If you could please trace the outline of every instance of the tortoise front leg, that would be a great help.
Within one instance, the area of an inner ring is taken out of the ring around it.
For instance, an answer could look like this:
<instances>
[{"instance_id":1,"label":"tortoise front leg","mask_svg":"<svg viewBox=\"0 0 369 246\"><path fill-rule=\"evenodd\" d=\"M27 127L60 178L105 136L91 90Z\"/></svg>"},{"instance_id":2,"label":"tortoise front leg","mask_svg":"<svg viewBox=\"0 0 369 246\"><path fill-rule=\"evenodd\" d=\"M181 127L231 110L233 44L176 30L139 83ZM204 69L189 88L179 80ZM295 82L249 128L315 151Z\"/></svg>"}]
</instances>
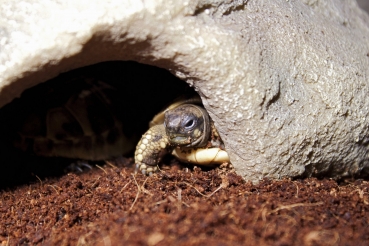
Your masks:
<instances>
[{"instance_id":1,"label":"tortoise front leg","mask_svg":"<svg viewBox=\"0 0 369 246\"><path fill-rule=\"evenodd\" d=\"M137 144L135 153L136 173L139 169L144 174L151 174L157 170L157 166L163 156L167 153L170 148L169 140L166 134L164 125L162 124L160 125L156 125L150 128L142 137L138 144Z\"/></svg>"}]
</instances>

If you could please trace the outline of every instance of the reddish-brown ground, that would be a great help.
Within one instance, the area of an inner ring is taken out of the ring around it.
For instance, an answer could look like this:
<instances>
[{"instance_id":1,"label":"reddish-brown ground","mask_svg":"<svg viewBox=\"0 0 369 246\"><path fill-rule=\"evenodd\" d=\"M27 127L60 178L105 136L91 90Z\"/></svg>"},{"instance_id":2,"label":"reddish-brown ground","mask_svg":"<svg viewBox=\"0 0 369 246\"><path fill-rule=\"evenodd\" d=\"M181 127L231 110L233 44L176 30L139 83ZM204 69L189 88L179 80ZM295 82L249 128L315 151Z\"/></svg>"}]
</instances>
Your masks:
<instances>
[{"instance_id":1,"label":"reddish-brown ground","mask_svg":"<svg viewBox=\"0 0 369 246\"><path fill-rule=\"evenodd\" d=\"M115 166L104 166L79 175L67 174L58 179L43 180L34 184L21 186L10 191L2 191L0 205L0 242L5 245L206 245L369 245L369 183L365 181L354 181L350 183L339 184L335 181L310 178L302 180L265 180L256 185L244 181L230 169L216 169L203 171L199 168L188 169L176 165L150 177L132 174L132 167L115 163Z\"/></svg>"}]
</instances>

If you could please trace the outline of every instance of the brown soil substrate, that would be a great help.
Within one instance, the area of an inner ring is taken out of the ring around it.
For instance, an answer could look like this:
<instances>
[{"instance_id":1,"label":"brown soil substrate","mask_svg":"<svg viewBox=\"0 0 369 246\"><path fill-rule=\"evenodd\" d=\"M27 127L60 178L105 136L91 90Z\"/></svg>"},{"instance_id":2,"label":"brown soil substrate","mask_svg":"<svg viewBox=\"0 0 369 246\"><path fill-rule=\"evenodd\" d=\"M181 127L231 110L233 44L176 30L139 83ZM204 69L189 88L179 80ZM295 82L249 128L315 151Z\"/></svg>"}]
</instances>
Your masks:
<instances>
[{"instance_id":1,"label":"brown soil substrate","mask_svg":"<svg viewBox=\"0 0 369 246\"><path fill-rule=\"evenodd\" d=\"M231 170L226 168L203 171L199 168L184 168L176 165L150 177L132 174L132 167L115 163L115 167L107 165L82 174L67 174L58 179L51 179L1 192L0 214L1 218L0 231L0 239L3 245L200 245L369 245L369 182L362 181L340 184L332 180L310 178L302 180L265 180L256 185L244 181Z\"/></svg>"}]
</instances>

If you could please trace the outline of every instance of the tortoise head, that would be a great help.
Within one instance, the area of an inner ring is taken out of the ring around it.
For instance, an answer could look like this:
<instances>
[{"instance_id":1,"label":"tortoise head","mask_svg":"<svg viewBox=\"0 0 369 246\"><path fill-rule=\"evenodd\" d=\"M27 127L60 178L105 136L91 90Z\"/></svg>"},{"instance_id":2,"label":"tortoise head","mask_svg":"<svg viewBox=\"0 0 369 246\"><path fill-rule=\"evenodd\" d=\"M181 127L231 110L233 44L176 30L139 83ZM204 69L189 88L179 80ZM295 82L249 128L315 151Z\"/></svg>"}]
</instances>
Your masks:
<instances>
[{"instance_id":1,"label":"tortoise head","mask_svg":"<svg viewBox=\"0 0 369 246\"><path fill-rule=\"evenodd\" d=\"M191 104L185 104L169 110L165 112L165 117L164 124L166 131L166 133L172 145L177 146L192 148L193 147L202 147L206 145L210 137L210 122L209 115L203 107L197 105Z\"/></svg>"}]
</instances>

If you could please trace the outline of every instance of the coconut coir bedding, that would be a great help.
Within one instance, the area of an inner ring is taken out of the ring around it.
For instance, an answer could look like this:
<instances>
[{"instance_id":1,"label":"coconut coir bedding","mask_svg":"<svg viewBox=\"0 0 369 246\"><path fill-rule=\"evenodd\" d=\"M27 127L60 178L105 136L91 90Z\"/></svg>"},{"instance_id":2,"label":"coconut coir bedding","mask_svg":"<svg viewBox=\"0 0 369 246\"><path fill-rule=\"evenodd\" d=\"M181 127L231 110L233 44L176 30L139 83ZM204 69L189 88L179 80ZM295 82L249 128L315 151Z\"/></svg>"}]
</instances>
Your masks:
<instances>
[{"instance_id":1,"label":"coconut coir bedding","mask_svg":"<svg viewBox=\"0 0 369 246\"><path fill-rule=\"evenodd\" d=\"M185 167L175 164L150 177L141 174L133 175L132 163L111 163L107 165L95 167L90 171L80 174L68 173L59 178L51 178L27 185L23 185L1 192L0 211L0 240L3 245L358 245L369 245L369 182L360 180L342 183L331 180L311 178L299 180L264 180L256 185L246 182L230 168L217 168L204 171L197 167Z\"/></svg>"}]
</instances>

